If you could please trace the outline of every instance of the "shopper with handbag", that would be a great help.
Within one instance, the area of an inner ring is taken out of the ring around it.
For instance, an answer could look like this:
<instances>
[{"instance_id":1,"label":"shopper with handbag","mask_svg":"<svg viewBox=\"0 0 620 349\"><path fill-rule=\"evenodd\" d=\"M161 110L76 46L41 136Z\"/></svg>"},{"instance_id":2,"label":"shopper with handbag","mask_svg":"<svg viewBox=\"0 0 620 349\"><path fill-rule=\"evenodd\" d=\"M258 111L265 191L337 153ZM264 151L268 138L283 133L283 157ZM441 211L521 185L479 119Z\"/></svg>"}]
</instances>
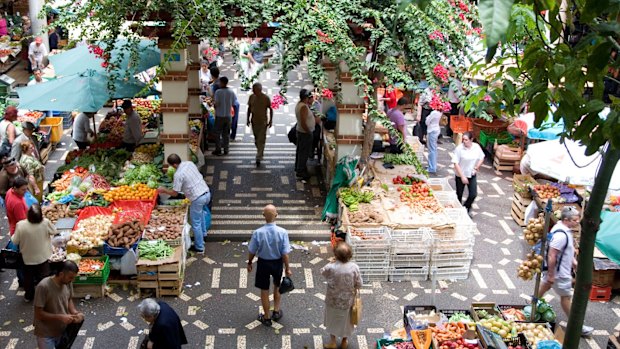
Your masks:
<instances>
[{"instance_id":1,"label":"shopper with handbag","mask_svg":"<svg viewBox=\"0 0 620 349\"><path fill-rule=\"evenodd\" d=\"M323 347L330 349L338 348L337 341L338 337L342 338L340 348L347 348L348 344L347 340L353 332L354 326L358 324L361 316L361 301L359 297L359 290L362 286L362 280L359 268L356 264L350 261L352 257L352 250L350 246L344 242L339 242L334 249L334 258L320 270L327 282L327 289L325 299L325 310L324 325L327 331L330 335L330 342Z\"/></svg>"}]
</instances>

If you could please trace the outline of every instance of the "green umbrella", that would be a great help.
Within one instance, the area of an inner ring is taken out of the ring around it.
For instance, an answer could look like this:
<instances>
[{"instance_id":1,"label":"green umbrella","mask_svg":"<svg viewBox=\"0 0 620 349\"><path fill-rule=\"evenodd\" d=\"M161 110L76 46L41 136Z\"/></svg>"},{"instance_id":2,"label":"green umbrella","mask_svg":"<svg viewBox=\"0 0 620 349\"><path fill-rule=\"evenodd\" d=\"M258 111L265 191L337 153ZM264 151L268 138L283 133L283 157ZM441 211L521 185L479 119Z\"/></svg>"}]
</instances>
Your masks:
<instances>
[{"instance_id":1,"label":"green umbrella","mask_svg":"<svg viewBox=\"0 0 620 349\"><path fill-rule=\"evenodd\" d=\"M118 72L130 71L134 74L160 64L160 51L153 40L140 40L137 44L138 61L136 63L135 67L130 67L131 47L133 44L131 41L118 39L115 43L111 53L111 62L114 63L120 59ZM54 67L56 75L63 76L71 75L83 72L89 69L102 72L106 70L103 60L95 55L91 47L83 45L49 57L50 61ZM105 51L105 45L101 44L101 46Z\"/></svg>"},{"instance_id":2,"label":"green umbrella","mask_svg":"<svg viewBox=\"0 0 620 349\"><path fill-rule=\"evenodd\" d=\"M20 99L19 108L33 110L77 111L88 112L97 112L109 99L124 98L132 98L139 94L146 86L146 85L134 79L130 80L118 80L114 82L115 91L111 93L108 88L109 77L93 70L88 70L84 73L67 76L43 83L16 89Z\"/></svg>"}]
</instances>

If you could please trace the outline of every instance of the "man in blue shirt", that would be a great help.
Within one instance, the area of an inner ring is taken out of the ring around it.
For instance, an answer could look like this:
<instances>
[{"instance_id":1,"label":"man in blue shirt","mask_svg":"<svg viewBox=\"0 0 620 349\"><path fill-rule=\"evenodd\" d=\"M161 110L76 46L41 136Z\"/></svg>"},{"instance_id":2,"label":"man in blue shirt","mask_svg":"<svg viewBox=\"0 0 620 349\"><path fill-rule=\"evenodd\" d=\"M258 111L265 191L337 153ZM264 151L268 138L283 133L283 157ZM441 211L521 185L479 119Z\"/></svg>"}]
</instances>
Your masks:
<instances>
[{"instance_id":1,"label":"man in blue shirt","mask_svg":"<svg viewBox=\"0 0 620 349\"><path fill-rule=\"evenodd\" d=\"M283 228L279 227L274 223L277 216L277 211L275 205L266 205L263 211L263 215L267 223L253 232L248 248L249 252L248 263L247 268L248 272L252 272L252 263L255 256L258 257L255 281L255 286L261 290L260 295L262 306L265 314L259 314L259 321L264 325L270 327L272 324L272 319L278 321L282 316L282 312L280 308L280 297L279 288L283 272L283 266L287 276L292 275L289 265L289 259L288 255L291 250L287 231ZM270 317L269 311L270 307L269 292L271 277L273 277L274 291L274 309Z\"/></svg>"}]
</instances>

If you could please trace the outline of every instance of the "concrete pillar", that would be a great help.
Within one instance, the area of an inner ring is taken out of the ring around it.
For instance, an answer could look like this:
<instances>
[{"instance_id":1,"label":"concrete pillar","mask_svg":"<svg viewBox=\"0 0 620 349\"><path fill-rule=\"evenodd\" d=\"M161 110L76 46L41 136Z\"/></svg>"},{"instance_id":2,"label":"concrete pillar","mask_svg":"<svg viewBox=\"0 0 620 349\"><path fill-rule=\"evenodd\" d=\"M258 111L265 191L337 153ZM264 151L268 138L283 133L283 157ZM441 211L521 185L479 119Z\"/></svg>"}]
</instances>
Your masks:
<instances>
[{"instance_id":1,"label":"concrete pillar","mask_svg":"<svg viewBox=\"0 0 620 349\"><path fill-rule=\"evenodd\" d=\"M164 153L166 157L173 153L178 154L182 160L190 160L189 150L188 89L188 66L187 62L188 56L187 49L182 49L177 53L173 53L167 73L161 77L162 85L162 98L161 111L163 118L163 130L160 136L160 140L164 145ZM170 49L171 41L163 39L159 39L158 44L161 51L162 61Z\"/></svg>"},{"instance_id":2,"label":"concrete pillar","mask_svg":"<svg viewBox=\"0 0 620 349\"><path fill-rule=\"evenodd\" d=\"M362 116L365 112L365 101L359 96L360 92L354 82L346 64L339 62L340 77L339 75L340 84L335 85L340 91L342 98L339 104L337 104L338 112L338 117L335 132L337 146L336 151L336 159L340 159L346 155L360 156L364 139L363 130L363 123ZM328 76L332 76L331 69L328 72Z\"/></svg>"},{"instance_id":3,"label":"concrete pillar","mask_svg":"<svg viewBox=\"0 0 620 349\"><path fill-rule=\"evenodd\" d=\"M49 51L49 40L47 30L44 29L47 24L46 16L42 19L38 18L39 14L43 8L45 0L28 0L29 4L29 16L31 21L32 27L32 32L35 37L39 36L43 39L43 43Z\"/></svg>"},{"instance_id":4,"label":"concrete pillar","mask_svg":"<svg viewBox=\"0 0 620 349\"><path fill-rule=\"evenodd\" d=\"M200 40L196 38L191 38L189 47L188 48L188 57L189 61L188 68L188 90L189 100L188 105L190 118L202 118L202 113L200 98L201 88L199 80L200 61L201 59L199 49Z\"/></svg>"}]
</instances>

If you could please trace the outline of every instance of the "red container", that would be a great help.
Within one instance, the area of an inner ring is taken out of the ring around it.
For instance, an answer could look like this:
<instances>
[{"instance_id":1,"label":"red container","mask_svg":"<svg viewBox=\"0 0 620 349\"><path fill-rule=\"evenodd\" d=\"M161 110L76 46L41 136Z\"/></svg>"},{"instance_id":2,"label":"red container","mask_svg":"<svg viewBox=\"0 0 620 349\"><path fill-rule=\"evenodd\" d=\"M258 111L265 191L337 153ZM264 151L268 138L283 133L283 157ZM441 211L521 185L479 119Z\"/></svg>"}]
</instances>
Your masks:
<instances>
[{"instance_id":1,"label":"red container","mask_svg":"<svg viewBox=\"0 0 620 349\"><path fill-rule=\"evenodd\" d=\"M605 287L601 287L593 285L591 290L590 297L589 296L590 301L605 302L606 302L610 301L612 288L611 286Z\"/></svg>"},{"instance_id":2,"label":"red container","mask_svg":"<svg viewBox=\"0 0 620 349\"><path fill-rule=\"evenodd\" d=\"M450 118L450 127L454 133L464 133L473 130L473 126L470 118L460 115L451 115Z\"/></svg>"}]
</instances>

